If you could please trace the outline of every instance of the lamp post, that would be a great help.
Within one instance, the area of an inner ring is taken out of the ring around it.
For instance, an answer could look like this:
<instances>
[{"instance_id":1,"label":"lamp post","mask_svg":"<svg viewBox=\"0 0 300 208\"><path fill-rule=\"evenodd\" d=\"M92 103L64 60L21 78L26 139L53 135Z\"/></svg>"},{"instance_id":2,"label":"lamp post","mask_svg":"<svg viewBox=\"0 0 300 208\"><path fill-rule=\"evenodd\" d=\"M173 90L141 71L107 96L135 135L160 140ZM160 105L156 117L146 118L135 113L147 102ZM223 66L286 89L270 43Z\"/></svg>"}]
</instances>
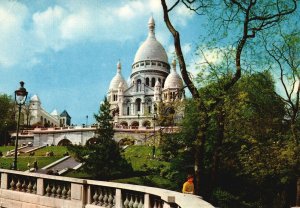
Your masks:
<instances>
[{"instance_id":1,"label":"lamp post","mask_svg":"<svg viewBox=\"0 0 300 208\"><path fill-rule=\"evenodd\" d=\"M86 128L88 125L88 115L86 115Z\"/></svg>"},{"instance_id":2,"label":"lamp post","mask_svg":"<svg viewBox=\"0 0 300 208\"><path fill-rule=\"evenodd\" d=\"M6 146L7 140L7 123L5 120L4 125L5 128L4 129L4 146Z\"/></svg>"},{"instance_id":3,"label":"lamp post","mask_svg":"<svg viewBox=\"0 0 300 208\"><path fill-rule=\"evenodd\" d=\"M18 104L18 109L19 113L17 123L17 128L15 144L14 158L13 165L13 169L16 170L17 170L17 154L18 142L19 132L20 120L21 110L21 106L24 105L27 98L28 93L24 87L24 83L22 80L20 83L20 87L19 89L15 91L15 99L17 106Z\"/></svg>"},{"instance_id":4,"label":"lamp post","mask_svg":"<svg viewBox=\"0 0 300 208\"><path fill-rule=\"evenodd\" d=\"M154 139L154 143L152 149L152 157L154 158L155 157L155 153L156 149L155 144L156 136L155 138L156 134L155 136L155 130L156 118L157 120L156 116L157 108L156 104L154 104L154 109L153 120L154 134L153 135Z\"/></svg>"}]
</instances>

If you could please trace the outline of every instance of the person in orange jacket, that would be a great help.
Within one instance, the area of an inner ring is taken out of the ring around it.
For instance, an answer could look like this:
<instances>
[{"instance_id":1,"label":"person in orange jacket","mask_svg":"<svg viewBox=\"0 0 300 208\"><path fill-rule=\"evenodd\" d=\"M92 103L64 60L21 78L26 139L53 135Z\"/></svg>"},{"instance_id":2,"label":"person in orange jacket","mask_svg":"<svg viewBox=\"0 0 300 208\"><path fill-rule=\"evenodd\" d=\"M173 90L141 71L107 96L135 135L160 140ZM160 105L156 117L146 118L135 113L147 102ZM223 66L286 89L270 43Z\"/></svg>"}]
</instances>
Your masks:
<instances>
[{"instance_id":1,"label":"person in orange jacket","mask_svg":"<svg viewBox=\"0 0 300 208\"><path fill-rule=\"evenodd\" d=\"M187 180L183 185L182 192L188 194L194 194L194 186L193 179L194 179L192 175L188 175Z\"/></svg>"}]
</instances>

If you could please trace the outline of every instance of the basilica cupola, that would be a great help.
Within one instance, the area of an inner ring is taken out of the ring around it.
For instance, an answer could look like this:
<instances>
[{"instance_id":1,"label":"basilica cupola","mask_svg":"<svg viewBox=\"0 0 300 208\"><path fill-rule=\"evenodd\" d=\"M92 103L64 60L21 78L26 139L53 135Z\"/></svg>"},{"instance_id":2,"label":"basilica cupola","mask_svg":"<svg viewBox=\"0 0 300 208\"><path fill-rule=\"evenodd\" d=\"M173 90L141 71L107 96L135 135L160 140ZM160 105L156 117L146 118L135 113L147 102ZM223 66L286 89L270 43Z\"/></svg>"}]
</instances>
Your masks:
<instances>
[{"instance_id":1,"label":"basilica cupola","mask_svg":"<svg viewBox=\"0 0 300 208\"><path fill-rule=\"evenodd\" d=\"M117 64L117 72L115 76L113 78L110 83L109 90L110 91L114 91L118 90L118 85L119 87L120 82L123 82L123 88L128 89L127 84L121 73L121 65L120 60Z\"/></svg>"},{"instance_id":2,"label":"basilica cupola","mask_svg":"<svg viewBox=\"0 0 300 208\"><path fill-rule=\"evenodd\" d=\"M148 35L146 39L143 43L139 48L136 53L132 67L131 79L132 78L139 74L146 74L153 73L157 74L156 81L158 78L163 79L168 75L170 71L170 67L168 62L168 58L167 54L165 50L161 44L156 38L155 33L155 22L153 17L150 17L149 21L148 22ZM155 80L152 87L154 87Z\"/></svg>"}]
</instances>

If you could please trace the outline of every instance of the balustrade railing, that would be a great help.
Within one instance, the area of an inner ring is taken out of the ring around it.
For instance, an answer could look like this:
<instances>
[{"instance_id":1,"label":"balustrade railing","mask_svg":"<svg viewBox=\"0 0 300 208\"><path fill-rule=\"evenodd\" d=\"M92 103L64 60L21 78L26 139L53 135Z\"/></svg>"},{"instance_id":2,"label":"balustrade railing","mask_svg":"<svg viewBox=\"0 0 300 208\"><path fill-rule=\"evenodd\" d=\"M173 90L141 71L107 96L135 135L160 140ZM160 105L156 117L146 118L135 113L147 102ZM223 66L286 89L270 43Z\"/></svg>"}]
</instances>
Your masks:
<instances>
[{"instance_id":1,"label":"balustrade railing","mask_svg":"<svg viewBox=\"0 0 300 208\"><path fill-rule=\"evenodd\" d=\"M34 194L36 194L37 186L37 182L36 178L15 174L10 174L7 181L8 183L8 189L14 191L19 191Z\"/></svg>"},{"instance_id":2,"label":"balustrade railing","mask_svg":"<svg viewBox=\"0 0 300 208\"><path fill-rule=\"evenodd\" d=\"M44 181L44 185L45 189L44 192L45 194L43 195L50 197L66 199L70 200L71 198L71 183L69 182L60 181L56 180L51 180L45 179Z\"/></svg>"},{"instance_id":3,"label":"balustrade railing","mask_svg":"<svg viewBox=\"0 0 300 208\"><path fill-rule=\"evenodd\" d=\"M149 187L100 181L77 179L73 178L33 173L28 173L11 170L6 170L0 169L0 181L1 185L0 194L0 200L2 203L2 207L26 207L29 203L42 207L47 207L94 208L213 208L210 204L193 195L189 195L162 189Z\"/></svg>"}]
</instances>

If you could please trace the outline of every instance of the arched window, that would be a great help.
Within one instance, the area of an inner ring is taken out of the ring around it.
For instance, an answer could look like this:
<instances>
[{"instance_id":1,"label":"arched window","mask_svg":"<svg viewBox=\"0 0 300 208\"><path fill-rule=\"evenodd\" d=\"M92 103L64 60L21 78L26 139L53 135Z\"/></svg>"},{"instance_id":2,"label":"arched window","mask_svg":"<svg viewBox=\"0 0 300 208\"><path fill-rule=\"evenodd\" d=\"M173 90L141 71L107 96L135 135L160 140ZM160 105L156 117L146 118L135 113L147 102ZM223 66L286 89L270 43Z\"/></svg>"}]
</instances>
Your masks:
<instances>
[{"instance_id":1,"label":"arched window","mask_svg":"<svg viewBox=\"0 0 300 208\"><path fill-rule=\"evenodd\" d=\"M151 114L152 100L149 98L148 98L144 101L146 102L146 106L145 111L150 114Z\"/></svg>"},{"instance_id":2,"label":"arched window","mask_svg":"<svg viewBox=\"0 0 300 208\"><path fill-rule=\"evenodd\" d=\"M136 100L136 108L137 112L141 111L141 99L139 98L137 99Z\"/></svg>"},{"instance_id":3,"label":"arched window","mask_svg":"<svg viewBox=\"0 0 300 208\"><path fill-rule=\"evenodd\" d=\"M151 87L154 87L155 85L155 78L152 78L151 83Z\"/></svg>"},{"instance_id":4,"label":"arched window","mask_svg":"<svg viewBox=\"0 0 300 208\"><path fill-rule=\"evenodd\" d=\"M127 115L130 115L130 107L128 105L127 110Z\"/></svg>"},{"instance_id":5,"label":"arched window","mask_svg":"<svg viewBox=\"0 0 300 208\"><path fill-rule=\"evenodd\" d=\"M159 83L161 83L161 79L159 77L158 79Z\"/></svg>"},{"instance_id":6,"label":"arched window","mask_svg":"<svg viewBox=\"0 0 300 208\"><path fill-rule=\"evenodd\" d=\"M113 101L117 101L118 97L115 93L113 96Z\"/></svg>"},{"instance_id":7,"label":"arched window","mask_svg":"<svg viewBox=\"0 0 300 208\"><path fill-rule=\"evenodd\" d=\"M130 115L130 107L131 103L130 105L130 101L131 100L127 99L125 101L124 111L124 115Z\"/></svg>"},{"instance_id":8,"label":"arched window","mask_svg":"<svg viewBox=\"0 0 300 208\"><path fill-rule=\"evenodd\" d=\"M149 86L149 78L147 76L146 81L146 85Z\"/></svg>"}]
</instances>

